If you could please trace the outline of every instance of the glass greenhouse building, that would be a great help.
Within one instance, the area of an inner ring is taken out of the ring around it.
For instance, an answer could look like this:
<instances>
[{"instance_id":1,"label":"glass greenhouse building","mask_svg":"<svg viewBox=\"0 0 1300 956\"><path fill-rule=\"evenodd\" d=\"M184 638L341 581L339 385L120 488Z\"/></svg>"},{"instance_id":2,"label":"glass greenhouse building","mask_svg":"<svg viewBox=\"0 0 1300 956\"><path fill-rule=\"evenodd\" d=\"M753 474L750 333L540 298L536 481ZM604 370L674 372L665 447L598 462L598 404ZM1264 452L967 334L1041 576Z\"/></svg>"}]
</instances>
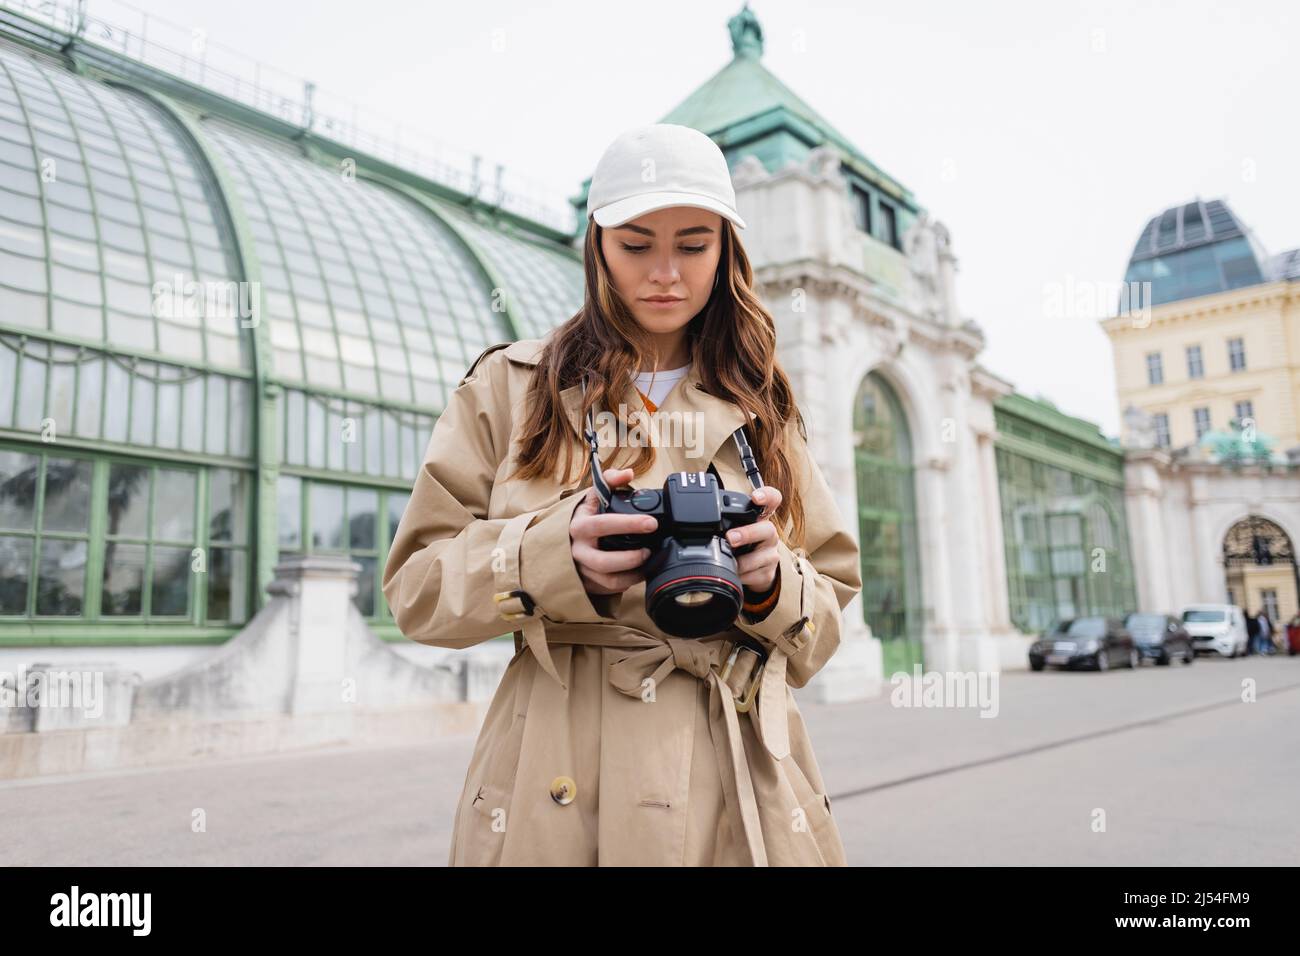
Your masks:
<instances>
[{"instance_id":1,"label":"glass greenhouse building","mask_svg":"<svg viewBox=\"0 0 1300 956\"><path fill-rule=\"evenodd\" d=\"M378 633L396 635L378 586L382 563L437 414L475 356L491 343L536 336L567 318L582 301L581 261L562 233L386 163L368 160L300 126L273 117L9 12L0 12L0 641L10 644L220 643L256 613L281 555L325 552L351 556L362 568L356 603Z\"/></svg>"},{"instance_id":2,"label":"glass greenhouse building","mask_svg":"<svg viewBox=\"0 0 1300 956\"><path fill-rule=\"evenodd\" d=\"M376 634L400 640L379 586L385 557L437 417L473 359L490 344L544 335L581 306L584 276L573 233L505 188L488 201L481 183L346 145L347 131L314 115L310 101L269 103L199 83L84 38L84 28L57 29L0 6L0 648L222 644L258 612L282 556L345 555L361 566L355 602ZM1122 498L1123 455L1087 424L1015 395L997 405L997 468L1012 620L1028 632L1063 614L1120 612L1135 602ZM761 32L748 8L730 22L734 60L662 120L712 131L737 162L757 149L770 170L803 160L808 143L785 134L786 123L837 147L867 271L887 301L907 284L902 238L917 217L915 202L760 65ZM864 618L885 645L885 664L905 669L920 661L924 626L937 591L921 562L913 435L890 382L873 373L862 383L853 411ZM1202 216L1218 238L1230 239L1209 205ZM1197 227L1185 214L1174 232L1190 242ZM1110 570L1103 576L1088 570L1100 550ZM1156 228L1148 252L1167 251Z\"/></svg>"},{"instance_id":3,"label":"glass greenhouse building","mask_svg":"<svg viewBox=\"0 0 1300 956\"><path fill-rule=\"evenodd\" d=\"M1124 488L1124 452L1105 439L1094 424L1062 413L1049 403L1013 393L995 401L997 436L995 446L1011 621L1025 633L1039 633L1058 620L1090 615L1121 616L1138 609L1135 576L1132 564Z\"/></svg>"}]
</instances>

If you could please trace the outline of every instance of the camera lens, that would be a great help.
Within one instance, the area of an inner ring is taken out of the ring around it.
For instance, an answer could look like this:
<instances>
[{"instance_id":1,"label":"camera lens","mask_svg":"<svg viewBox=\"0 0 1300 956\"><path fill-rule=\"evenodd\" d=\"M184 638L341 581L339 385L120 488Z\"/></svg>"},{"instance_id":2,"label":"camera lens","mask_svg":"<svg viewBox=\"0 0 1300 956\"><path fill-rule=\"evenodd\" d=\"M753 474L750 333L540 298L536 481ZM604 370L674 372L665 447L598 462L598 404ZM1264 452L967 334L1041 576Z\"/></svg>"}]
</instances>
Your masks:
<instances>
[{"instance_id":1,"label":"camera lens","mask_svg":"<svg viewBox=\"0 0 1300 956\"><path fill-rule=\"evenodd\" d=\"M743 593L734 558L720 548L716 537L710 545L684 545L672 538L647 564L646 602L647 612L658 628L668 635L687 638L705 637L728 629L734 622L741 609Z\"/></svg>"}]
</instances>

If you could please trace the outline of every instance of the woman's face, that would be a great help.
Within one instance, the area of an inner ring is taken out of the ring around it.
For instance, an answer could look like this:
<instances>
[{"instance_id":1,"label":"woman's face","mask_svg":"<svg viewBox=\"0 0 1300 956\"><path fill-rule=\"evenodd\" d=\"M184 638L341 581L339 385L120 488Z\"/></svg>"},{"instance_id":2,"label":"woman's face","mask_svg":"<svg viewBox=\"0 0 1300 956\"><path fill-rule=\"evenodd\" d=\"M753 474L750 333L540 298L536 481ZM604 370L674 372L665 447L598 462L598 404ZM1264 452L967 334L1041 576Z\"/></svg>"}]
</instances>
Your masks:
<instances>
[{"instance_id":1,"label":"woman's face","mask_svg":"<svg viewBox=\"0 0 1300 956\"><path fill-rule=\"evenodd\" d=\"M654 211L620 226L604 229L601 236L602 250L616 290L638 322L647 332L659 334L675 332L684 326L703 309L712 293L721 251L722 216L711 211L687 206L675 206Z\"/></svg>"}]
</instances>

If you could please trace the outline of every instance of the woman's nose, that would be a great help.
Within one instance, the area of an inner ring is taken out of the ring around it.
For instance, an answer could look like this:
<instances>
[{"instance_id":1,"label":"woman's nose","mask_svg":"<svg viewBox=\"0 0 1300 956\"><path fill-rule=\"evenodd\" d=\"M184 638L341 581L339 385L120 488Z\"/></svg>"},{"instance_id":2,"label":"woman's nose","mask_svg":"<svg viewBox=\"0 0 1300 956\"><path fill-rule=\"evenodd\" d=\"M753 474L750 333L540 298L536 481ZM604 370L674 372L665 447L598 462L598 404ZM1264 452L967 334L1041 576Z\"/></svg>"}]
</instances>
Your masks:
<instances>
[{"instance_id":1,"label":"woman's nose","mask_svg":"<svg viewBox=\"0 0 1300 956\"><path fill-rule=\"evenodd\" d=\"M651 282L672 284L680 280L680 274L673 256L665 256L656 260L649 277Z\"/></svg>"}]
</instances>

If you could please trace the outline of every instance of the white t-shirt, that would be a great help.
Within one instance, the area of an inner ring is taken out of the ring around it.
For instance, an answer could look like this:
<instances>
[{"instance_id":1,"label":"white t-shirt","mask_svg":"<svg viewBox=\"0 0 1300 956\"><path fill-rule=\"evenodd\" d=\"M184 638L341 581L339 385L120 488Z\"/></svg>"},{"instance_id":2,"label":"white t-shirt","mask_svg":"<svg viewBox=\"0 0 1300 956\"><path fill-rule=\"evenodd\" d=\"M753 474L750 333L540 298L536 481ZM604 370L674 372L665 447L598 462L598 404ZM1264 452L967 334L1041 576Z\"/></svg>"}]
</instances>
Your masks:
<instances>
[{"instance_id":1,"label":"white t-shirt","mask_svg":"<svg viewBox=\"0 0 1300 956\"><path fill-rule=\"evenodd\" d=\"M635 387L648 396L657 408L672 389L687 373L690 368L690 363L680 368L650 372L641 372L635 376L634 381ZM650 384L653 377L653 386Z\"/></svg>"}]
</instances>

